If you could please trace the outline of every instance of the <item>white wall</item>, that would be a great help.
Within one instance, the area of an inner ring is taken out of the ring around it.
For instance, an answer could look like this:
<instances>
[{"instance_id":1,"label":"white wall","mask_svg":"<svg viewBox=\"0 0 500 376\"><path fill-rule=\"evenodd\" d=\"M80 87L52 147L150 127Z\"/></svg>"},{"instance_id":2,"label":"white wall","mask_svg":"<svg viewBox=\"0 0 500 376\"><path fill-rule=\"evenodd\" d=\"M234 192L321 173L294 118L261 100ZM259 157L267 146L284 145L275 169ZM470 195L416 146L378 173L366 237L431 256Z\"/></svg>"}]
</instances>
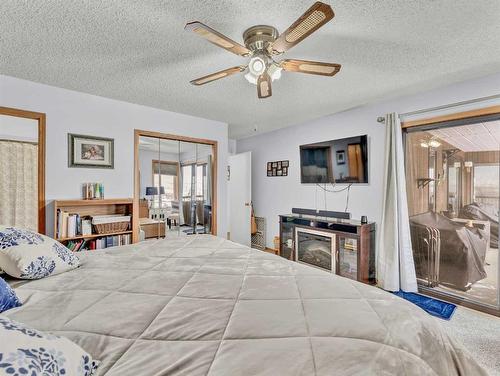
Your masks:
<instances>
[{"instance_id":1,"label":"white wall","mask_svg":"<svg viewBox=\"0 0 500 376\"><path fill-rule=\"evenodd\" d=\"M371 221L380 222L383 184L385 128L375 120L389 111L402 113L493 95L500 93L500 73L478 79L464 82L417 95L377 103L360 107L295 126L237 141L237 152L252 151L252 197L256 215L267 217L267 244L271 248L273 237L279 233L278 215L290 213L292 207L315 208L344 211L346 203L346 193L326 193L326 206L323 192L314 185L300 184L299 145L367 134L368 138L369 166L369 185L354 185L351 189L349 209L355 219L366 214ZM289 177L266 177L266 162L277 160L290 160Z\"/></svg>"},{"instance_id":2,"label":"white wall","mask_svg":"<svg viewBox=\"0 0 500 376\"><path fill-rule=\"evenodd\" d=\"M225 237L227 230L226 214L227 210L226 205L227 185L225 172L227 164L228 146L228 131L227 124L105 98L49 86L11 77L0 75L0 106L10 107L27 110L46 113L47 118L46 198L48 203L47 214L47 227L50 235L53 227L53 199L81 199L81 183L95 181L104 183L106 198L133 197L134 147L134 129L140 129L214 140L218 141L218 169L217 196L223 199L218 199L218 234ZM73 133L115 138L115 169L98 169L68 168L67 133Z\"/></svg>"},{"instance_id":3,"label":"white wall","mask_svg":"<svg viewBox=\"0 0 500 376\"><path fill-rule=\"evenodd\" d=\"M23 118L5 115L0 115L0 139L33 142L38 142L38 121L33 119Z\"/></svg>"}]
</instances>

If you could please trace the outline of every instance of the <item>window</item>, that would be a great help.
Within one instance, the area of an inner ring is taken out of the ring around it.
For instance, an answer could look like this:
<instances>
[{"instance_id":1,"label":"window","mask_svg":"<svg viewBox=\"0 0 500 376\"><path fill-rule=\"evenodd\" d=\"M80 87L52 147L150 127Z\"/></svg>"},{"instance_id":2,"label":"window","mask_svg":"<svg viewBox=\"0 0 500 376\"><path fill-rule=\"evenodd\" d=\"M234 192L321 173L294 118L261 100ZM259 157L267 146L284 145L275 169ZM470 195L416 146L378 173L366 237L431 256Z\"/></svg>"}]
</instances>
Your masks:
<instances>
[{"instance_id":1,"label":"window","mask_svg":"<svg viewBox=\"0 0 500 376\"><path fill-rule=\"evenodd\" d=\"M500 178L499 169L499 165L493 164L479 164L474 167L474 181L473 186L474 202L491 205L493 205L498 211L499 207L499 184Z\"/></svg>"},{"instance_id":2,"label":"window","mask_svg":"<svg viewBox=\"0 0 500 376\"><path fill-rule=\"evenodd\" d=\"M195 184L195 192L196 197L201 199L206 196L207 192L207 183L206 164L199 164L197 165L191 164L182 166L183 185L182 192L183 198L191 198L191 190L192 184ZM195 175L193 175L193 170L195 171Z\"/></svg>"},{"instance_id":3,"label":"window","mask_svg":"<svg viewBox=\"0 0 500 376\"><path fill-rule=\"evenodd\" d=\"M204 165L197 165L196 175L197 173L196 182L196 196L202 198L206 196L206 177L207 179L206 172L206 164L202 164Z\"/></svg>"},{"instance_id":4,"label":"window","mask_svg":"<svg viewBox=\"0 0 500 376\"><path fill-rule=\"evenodd\" d=\"M182 184L182 197L185 198L190 198L191 196L191 189L193 176L192 171L192 165L185 165L183 166L182 167L182 175L183 179Z\"/></svg>"},{"instance_id":5,"label":"window","mask_svg":"<svg viewBox=\"0 0 500 376\"><path fill-rule=\"evenodd\" d=\"M153 186L163 188L164 193L160 195L153 198L155 206L159 204L159 197L161 197L162 205L178 200L178 191L177 174L178 164L177 162L163 161L158 161L156 160L152 162L153 180Z\"/></svg>"},{"instance_id":6,"label":"window","mask_svg":"<svg viewBox=\"0 0 500 376\"><path fill-rule=\"evenodd\" d=\"M447 174L448 182L448 211L453 212L451 213L456 213L459 207L459 193L458 191L459 187L458 183L459 179L458 176L460 172L460 168L451 165L448 169L448 176Z\"/></svg>"}]
</instances>

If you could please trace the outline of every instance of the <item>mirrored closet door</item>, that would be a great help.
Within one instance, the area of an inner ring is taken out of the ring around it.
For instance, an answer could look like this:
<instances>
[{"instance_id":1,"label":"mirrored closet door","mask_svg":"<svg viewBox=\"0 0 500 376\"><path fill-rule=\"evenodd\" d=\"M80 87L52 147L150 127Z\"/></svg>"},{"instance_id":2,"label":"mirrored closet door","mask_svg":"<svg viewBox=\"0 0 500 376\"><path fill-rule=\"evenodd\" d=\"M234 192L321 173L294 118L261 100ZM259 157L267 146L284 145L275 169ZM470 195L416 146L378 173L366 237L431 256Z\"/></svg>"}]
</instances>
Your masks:
<instances>
[{"instance_id":1,"label":"mirrored closet door","mask_svg":"<svg viewBox=\"0 0 500 376\"><path fill-rule=\"evenodd\" d=\"M0 181L0 226L13 226L39 232L45 234L45 114L9 108L0 107L0 170L2 175Z\"/></svg>"},{"instance_id":2,"label":"mirrored closet door","mask_svg":"<svg viewBox=\"0 0 500 376\"><path fill-rule=\"evenodd\" d=\"M213 214L214 192L215 182L213 178L215 171L214 159L216 152L216 143L204 140L197 142L191 139L187 141L169 136L164 137L148 132L136 131L136 187L137 217L137 240L144 240L174 236L184 236L203 233L212 233L214 229L213 224L215 220Z\"/></svg>"}]
</instances>

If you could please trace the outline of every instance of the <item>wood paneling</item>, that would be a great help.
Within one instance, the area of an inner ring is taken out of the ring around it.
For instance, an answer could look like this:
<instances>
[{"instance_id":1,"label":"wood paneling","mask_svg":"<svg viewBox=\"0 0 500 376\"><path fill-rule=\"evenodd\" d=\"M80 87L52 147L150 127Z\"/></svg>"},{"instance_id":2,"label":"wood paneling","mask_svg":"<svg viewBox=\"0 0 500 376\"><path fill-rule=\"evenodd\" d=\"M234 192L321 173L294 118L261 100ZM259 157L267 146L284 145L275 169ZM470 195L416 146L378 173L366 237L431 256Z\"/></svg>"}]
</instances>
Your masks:
<instances>
[{"instance_id":1,"label":"wood paneling","mask_svg":"<svg viewBox=\"0 0 500 376\"><path fill-rule=\"evenodd\" d=\"M45 215L46 211L45 192L45 181L46 137L46 114L13 108L4 107L0 107L0 114L10 116L32 119L38 121L38 183L38 232L42 234L46 234L46 219Z\"/></svg>"},{"instance_id":2,"label":"wood paneling","mask_svg":"<svg viewBox=\"0 0 500 376\"><path fill-rule=\"evenodd\" d=\"M418 188L417 183L418 179L428 177L428 172L429 154L428 148L422 148L420 145L420 136L415 133L407 134L406 145L406 179L407 193L409 216L427 212L428 208L429 186Z\"/></svg>"},{"instance_id":3,"label":"wood paneling","mask_svg":"<svg viewBox=\"0 0 500 376\"><path fill-rule=\"evenodd\" d=\"M490 151L486 152L466 152L465 155L465 159L463 159L467 161L471 161L475 164L499 164L500 162L500 152L498 151Z\"/></svg>"}]
</instances>

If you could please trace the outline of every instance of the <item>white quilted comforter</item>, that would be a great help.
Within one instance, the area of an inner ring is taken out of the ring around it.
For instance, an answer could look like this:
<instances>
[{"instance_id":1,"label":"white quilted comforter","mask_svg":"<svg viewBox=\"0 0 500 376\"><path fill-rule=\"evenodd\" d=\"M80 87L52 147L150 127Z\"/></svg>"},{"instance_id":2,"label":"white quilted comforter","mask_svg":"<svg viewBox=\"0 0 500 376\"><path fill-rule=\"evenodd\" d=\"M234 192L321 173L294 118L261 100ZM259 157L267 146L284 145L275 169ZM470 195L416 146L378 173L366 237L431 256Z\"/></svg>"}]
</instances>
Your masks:
<instances>
[{"instance_id":1,"label":"white quilted comforter","mask_svg":"<svg viewBox=\"0 0 500 376\"><path fill-rule=\"evenodd\" d=\"M82 268L52 277L17 285L16 292L25 303L22 307L6 312L7 316L41 330L68 337L101 361L100 375L298 375L486 375L468 353L450 339L437 322L417 307L384 291L212 236L196 236L146 242L107 250L81 253Z\"/></svg>"}]
</instances>

